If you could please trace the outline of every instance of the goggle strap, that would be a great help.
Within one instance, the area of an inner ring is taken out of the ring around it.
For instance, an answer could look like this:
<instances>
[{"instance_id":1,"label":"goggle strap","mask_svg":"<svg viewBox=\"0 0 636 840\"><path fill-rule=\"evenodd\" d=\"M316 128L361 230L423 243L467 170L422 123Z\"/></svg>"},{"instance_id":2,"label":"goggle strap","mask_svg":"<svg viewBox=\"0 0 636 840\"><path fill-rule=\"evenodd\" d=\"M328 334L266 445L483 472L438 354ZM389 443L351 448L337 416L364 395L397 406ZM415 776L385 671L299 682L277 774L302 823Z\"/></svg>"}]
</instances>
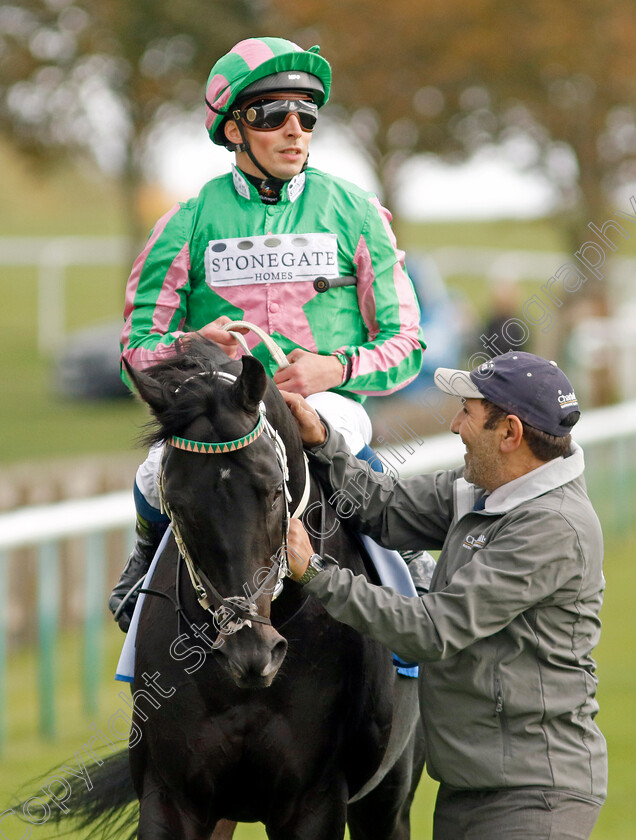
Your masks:
<instances>
[{"instance_id":1,"label":"goggle strap","mask_svg":"<svg viewBox=\"0 0 636 840\"><path fill-rule=\"evenodd\" d=\"M229 112L226 110L221 110L217 108L205 97L205 102L208 107L215 113L222 116L226 116Z\"/></svg>"}]
</instances>

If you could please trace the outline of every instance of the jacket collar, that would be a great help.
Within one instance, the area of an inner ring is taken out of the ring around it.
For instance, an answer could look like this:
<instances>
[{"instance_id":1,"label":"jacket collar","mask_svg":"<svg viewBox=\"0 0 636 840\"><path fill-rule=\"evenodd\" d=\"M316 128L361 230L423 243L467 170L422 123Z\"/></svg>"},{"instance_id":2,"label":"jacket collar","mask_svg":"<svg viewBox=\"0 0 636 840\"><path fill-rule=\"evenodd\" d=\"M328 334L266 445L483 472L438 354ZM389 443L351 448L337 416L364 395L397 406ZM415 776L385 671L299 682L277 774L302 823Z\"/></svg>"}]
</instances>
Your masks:
<instances>
[{"instance_id":1,"label":"jacket collar","mask_svg":"<svg viewBox=\"0 0 636 840\"><path fill-rule=\"evenodd\" d=\"M257 190L244 176L235 164L232 164L232 176L234 189L238 195L247 200L251 201L260 202L260 198ZM291 202L295 202L305 189L306 177L306 172L304 171L295 176L283 186L279 203Z\"/></svg>"},{"instance_id":2,"label":"jacket collar","mask_svg":"<svg viewBox=\"0 0 636 840\"><path fill-rule=\"evenodd\" d=\"M528 473L501 486L495 490L486 498L485 511L489 513L502 513L512 509L525 502L535 498L572 481L582 475L584 471L584 457L582 448L573 442L569 454L565 457L557 458L546 463Z\"/></svg>"},{"instance_id":3,"label":"jacket collar","mask_svg":"<svg viewBox=\"0 0 636 840\"><path fill-rule=\"evenodd\" d=\"M487 514L499 514L507 512L522 504L568 483L581 476L584 471L584 456L582 448L573 441L568 455L550 461L518 478L499 487L486 497L483 511ZM459 518L472 510L476 501L483 496L483 492L474 485L467 482L462 477L456 481L455 493L456 515Z\"/></svg>"}]
</instances>

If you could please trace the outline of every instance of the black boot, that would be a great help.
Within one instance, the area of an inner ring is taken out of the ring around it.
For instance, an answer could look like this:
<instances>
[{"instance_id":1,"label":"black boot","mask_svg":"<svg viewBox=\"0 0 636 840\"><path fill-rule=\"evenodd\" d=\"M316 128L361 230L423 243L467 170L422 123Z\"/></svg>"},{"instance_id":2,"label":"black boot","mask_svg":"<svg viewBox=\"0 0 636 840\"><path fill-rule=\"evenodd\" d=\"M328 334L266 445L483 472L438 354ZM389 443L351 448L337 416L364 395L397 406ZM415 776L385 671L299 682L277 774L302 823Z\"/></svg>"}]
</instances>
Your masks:
<instances>
[{"instance_id":1,"label":"black boot","mask_svg":"<svg viewBox=\"0 0 636 840\"><path fill-rule=\"evenodd\" d=\"M143 579L147 572L167 527L167 523L163 521L148 521L137 512L136 530L136 541L134 547L118 581L113 590L109 599L108 605L123 633L128 631L138 596L138 590L142 587Z\"/></svg>"}]
</instances>

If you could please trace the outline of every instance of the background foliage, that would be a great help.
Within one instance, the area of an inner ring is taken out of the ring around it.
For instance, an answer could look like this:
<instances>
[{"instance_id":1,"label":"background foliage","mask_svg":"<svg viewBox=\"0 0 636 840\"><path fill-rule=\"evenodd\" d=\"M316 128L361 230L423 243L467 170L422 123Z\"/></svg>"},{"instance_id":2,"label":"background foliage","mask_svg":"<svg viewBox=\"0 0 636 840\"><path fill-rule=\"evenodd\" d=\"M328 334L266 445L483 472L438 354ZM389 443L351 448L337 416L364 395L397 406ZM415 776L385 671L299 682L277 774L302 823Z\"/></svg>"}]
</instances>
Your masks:
<instances>
[{"instance_id":1,"label":"background foliage","mask_svg":"<svg viewBox=\"0 0 636 840\"><path fill-rule=\"evenodd\" d=\"M560 192L566 214L563 221L572 245L578 245L586 221L601 218L609 190L634 177L636 61L633 45L636 34L636 17L632 0L613 0L603 4L590 0L573 4L560 0L528 0L522 4L500 0L432 0L423 4L412 0L395 0L389 9L379 0L368 0L362 5L351 0L308 0L290 7L275 2L280 26L297 26L297 38L320 41L335 71L334 100L363 123L366 111L369 130L362 138L383 173L388 187L398 164L416 153L432 152L446 156L464 156L494 141L509 143L512 156L527 166L544 172Z\"/></svg>"},{"instance_id":2,"label":"background foliage","mask_svg":"<svg viewBox=\"0 0 636 840\"><path fill-rule=\"evenodd\" d=\"M141 235L136 197L143 180L143 159L153 126L201 103L203 88L213 61L258 24L254 3L249 0L181 0L177 3L162 0L24 0L18 3L4 2L0 9L0 131L21 150L46 162L62 154L73 156L80 154L91 156L104 171L118 174L131 234Z\"/></svg>"},{"instance_id":3,"label":"background foliage","mask_svg":"<svg viewBox=\"0 0 636 840\"><path fill-rule=\"evenodd\" d=\"M469 155L481 146L499 141L517 163L544 172L562 199L562 228L570 246L579 244L588 220L601 218L610 191L635 177L636 19L632 0L611 0L601 5L595 0L528 0L521 4L495 0L395 0L389 7L380 0L303 0L292 5L276 0L182 0L179 4L163 0L6 0L0 12L0 132L21 148L46 158L57 152L90 151L103 166L119 173L129 208L143 178L143 161L156 125L202 105L204 83L213 61L243 37L270 32L297 40L304 48L319 41L335 72L332 116L352 121L360 146L376 164L390 205L397 186L400 167L414 155L426 152L455 157Z\"/></svg>"}]
</instances>

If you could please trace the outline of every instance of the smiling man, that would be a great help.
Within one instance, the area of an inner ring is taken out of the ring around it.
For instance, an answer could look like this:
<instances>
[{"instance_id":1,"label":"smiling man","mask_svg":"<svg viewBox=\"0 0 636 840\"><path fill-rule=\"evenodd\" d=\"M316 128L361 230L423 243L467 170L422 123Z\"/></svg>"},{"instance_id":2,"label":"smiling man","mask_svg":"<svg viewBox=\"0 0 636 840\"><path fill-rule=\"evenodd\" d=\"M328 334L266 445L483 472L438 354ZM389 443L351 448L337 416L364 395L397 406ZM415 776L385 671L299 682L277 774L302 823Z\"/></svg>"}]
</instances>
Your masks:
<instances>
[{"instance_id":1,"label":"smiling man","mask_svg":"<svg viewBox=\"0 0 636 840\"><path fill-rule=\"evenodd\" d=\"M248 345L280 387L307 397L346 438L353 451L370 456L371 422L363 406L366 396L390 394L411 382L420 370L424 345L420 334L418 304L390 225L391 217L372 193L308 166L309 147L320 109L328 101L332 70L316 46L306 50L285 39L267 37L242 40L214 64L205 87L206 128L212 141L235 154L232 171L206 183L197 197L176 205L158 221L127 282L121 357L138 370L165 359L189 333L197 332L221 345L231 357L241 352L237 340L221 328L230 321L246 320L274 338L291 364L281 370L254 332L246 336ZM168 522L159 510L157 476L162 449L155 447L137 473L134 493L138 512L136 545L108 603L122 629L127 630L137 596L135 588L147 570ZM312 282L318 278L354 280L319 294Z\"/></svg>"},{"instance_id":2,"label":"smiling man","mask_svg":"<svg viewBox=\"0 0 636 840\"><path fill-rule=\"evenodd\" d=\"M594 720L597 713L595 663L591 655L600 635L599 613L604 586L602 530L585 490L583 453L569 435L580 414L572 385L555 363L525 352L509 352L471 372L437 369L435 376L437 387L463 400L450 426L466 446L465 467L400 481L376 474L349 453L343 441L297 394L285 394L309 452L314 471L329 487L349 494L353 525L386 546L401 549L442 549L428 594L409 600L316 556L300 520L293 520L289 541L292 576L318 598L333 617L369 635L405 658L420 662L420 709L426 732L428 771L440 784L434 819L434 840L582 840L589 837L607 792L606 743Z\"/></svg>"}]
</instances>

